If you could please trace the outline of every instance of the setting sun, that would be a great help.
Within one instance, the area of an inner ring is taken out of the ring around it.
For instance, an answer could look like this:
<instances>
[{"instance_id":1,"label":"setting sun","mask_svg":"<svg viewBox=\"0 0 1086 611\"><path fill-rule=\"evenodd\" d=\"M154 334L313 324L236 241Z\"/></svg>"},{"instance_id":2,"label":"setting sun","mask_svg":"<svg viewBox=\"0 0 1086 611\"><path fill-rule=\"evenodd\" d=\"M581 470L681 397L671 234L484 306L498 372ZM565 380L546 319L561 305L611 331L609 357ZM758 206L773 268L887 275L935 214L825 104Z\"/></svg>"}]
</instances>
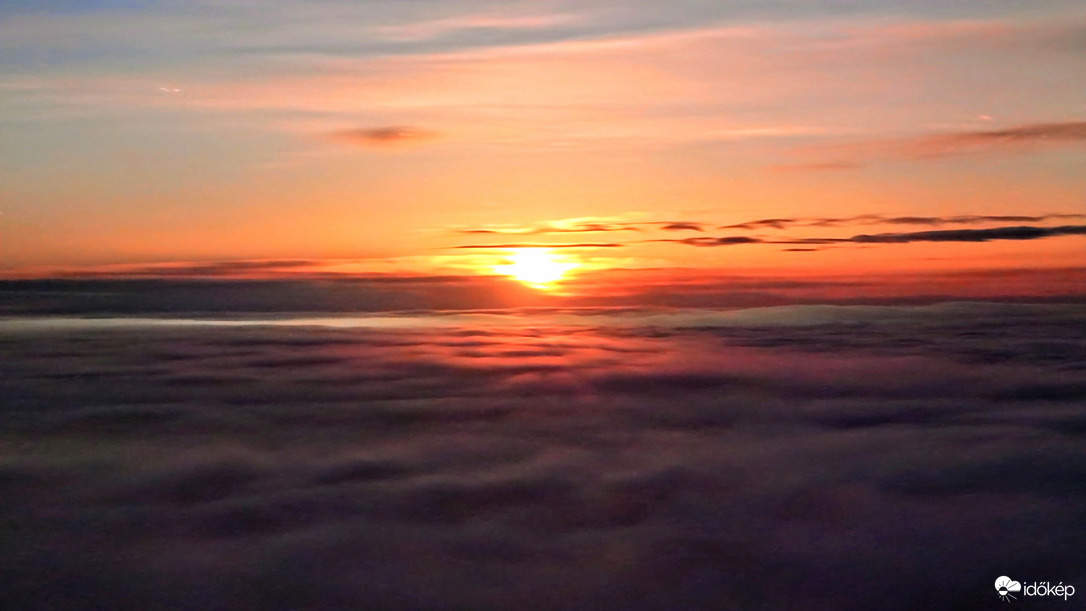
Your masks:
<instances>
[{"instance_id":1,"label":"setting sun","mask_svg":"<svg viewBox=\"0 0 1086 611\"><path fill-rule=\"evenodd\" d=\"M546 248L526 248L518 251L508 257L508 263L494 268L498 273L509 276L531 287L544 290L552 288L554 283L560 280L571 270L577 268L579 264L571 261L565 256L557 255Z\"/></svg>"}]
</instances>

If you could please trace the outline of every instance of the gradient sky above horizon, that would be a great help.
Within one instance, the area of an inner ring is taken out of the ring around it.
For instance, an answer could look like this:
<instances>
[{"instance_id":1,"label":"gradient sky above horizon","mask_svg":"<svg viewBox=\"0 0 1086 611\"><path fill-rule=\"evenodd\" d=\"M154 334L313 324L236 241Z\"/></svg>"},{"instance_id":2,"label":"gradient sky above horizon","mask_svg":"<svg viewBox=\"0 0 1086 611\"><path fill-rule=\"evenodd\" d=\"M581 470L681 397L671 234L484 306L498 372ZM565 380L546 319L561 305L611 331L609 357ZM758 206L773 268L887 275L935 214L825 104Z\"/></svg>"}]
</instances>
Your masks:
<instances>
[{"instance_id":1,"label":"gradient sky above horizon","mask_svg":"<svg viewBox=\"0 0 1086 611\"><path fill-rule=\"evenodd\" d=\"M362 272L489 272L520 244L552 245L587 270L615 268L769 270L796 274L1082 266L1086 248L1086 5L1080 2L941 2L681 1L300 1L1 1L0 22L0 275L16 276L106 265L280 259L348 259Z\"/></svg>"}]
</instances>

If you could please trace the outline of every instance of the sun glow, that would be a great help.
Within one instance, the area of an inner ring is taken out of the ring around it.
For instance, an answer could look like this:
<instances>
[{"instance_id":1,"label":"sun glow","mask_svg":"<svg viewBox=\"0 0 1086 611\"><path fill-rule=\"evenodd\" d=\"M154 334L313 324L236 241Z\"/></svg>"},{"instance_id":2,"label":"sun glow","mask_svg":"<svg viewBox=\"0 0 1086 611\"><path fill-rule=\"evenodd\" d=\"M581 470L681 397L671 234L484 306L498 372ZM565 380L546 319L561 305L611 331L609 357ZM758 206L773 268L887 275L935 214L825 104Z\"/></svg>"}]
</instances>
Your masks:
<instances>
[{"instance_id":1,"label":"sun glow","mask_svg":"<svg viewBox=\"0 0 1086 611\"><path fill-rule=\"evenodd\" d=\"M496 266L495 271L501 274L510 276L516 280L536 289L545 290L553 289L555 283L559 281L570 271L581 265L572 261L568 256L558 255L545 248L525 248L518 251L508 257L508 264Z\"/></svg>"}]
</instances>

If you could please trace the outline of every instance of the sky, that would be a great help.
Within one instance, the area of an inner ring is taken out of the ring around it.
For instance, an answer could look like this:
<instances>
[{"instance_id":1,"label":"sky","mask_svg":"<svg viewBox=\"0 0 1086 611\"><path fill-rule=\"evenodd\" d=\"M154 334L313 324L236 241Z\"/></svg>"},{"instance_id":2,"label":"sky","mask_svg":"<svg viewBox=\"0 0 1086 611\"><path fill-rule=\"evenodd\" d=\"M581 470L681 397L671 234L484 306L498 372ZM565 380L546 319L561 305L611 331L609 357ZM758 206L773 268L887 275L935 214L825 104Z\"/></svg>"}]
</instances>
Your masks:
<instances>
[{"instance_id":1,"label":"sky","mask_svg":"<svg viewBox=\"0 0 1086 611\"><path fill-rule=\"evenodd\" d=\"M634 302L665 285L697 294L707 282L725 285L737 278L820 282L861 277L879 293L932 292L931 286L957 286L969 294L1049 295L1081 280L1086 243L1086 11L1081 2L936 1L517 1L36 1L4 1L0 5L0 271L6 279L111 278L363 278L392 281L492 283L496 292L574 302L601 296ZM1028 279L1029 287L1001 282L1000 269Z\"/></svg>"}]
</instances>

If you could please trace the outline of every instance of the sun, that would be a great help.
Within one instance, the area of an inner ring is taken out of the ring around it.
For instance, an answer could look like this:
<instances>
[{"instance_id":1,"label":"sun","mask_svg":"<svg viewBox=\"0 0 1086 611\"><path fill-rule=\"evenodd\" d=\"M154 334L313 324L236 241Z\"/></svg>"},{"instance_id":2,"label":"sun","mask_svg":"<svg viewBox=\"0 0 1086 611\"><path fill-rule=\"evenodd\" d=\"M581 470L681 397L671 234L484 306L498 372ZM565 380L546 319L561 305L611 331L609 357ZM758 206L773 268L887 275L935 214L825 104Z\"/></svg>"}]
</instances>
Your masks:
<instances>
[{"instance_id":1,"label":"sun","mask_svg":"<svg viewBox=\"0 0 1086 611\"><path fill-rule=\"evenodd\" d=\"M495 267L495 271L501 274L510 276L516 280L536 289L547 290L554 288L554 284L562 279L570 270L580 267L578 263L572 261L565 256L558 255L545 248L523 248L509 256L507 264Z\"/></svg>"}]
</instances>

